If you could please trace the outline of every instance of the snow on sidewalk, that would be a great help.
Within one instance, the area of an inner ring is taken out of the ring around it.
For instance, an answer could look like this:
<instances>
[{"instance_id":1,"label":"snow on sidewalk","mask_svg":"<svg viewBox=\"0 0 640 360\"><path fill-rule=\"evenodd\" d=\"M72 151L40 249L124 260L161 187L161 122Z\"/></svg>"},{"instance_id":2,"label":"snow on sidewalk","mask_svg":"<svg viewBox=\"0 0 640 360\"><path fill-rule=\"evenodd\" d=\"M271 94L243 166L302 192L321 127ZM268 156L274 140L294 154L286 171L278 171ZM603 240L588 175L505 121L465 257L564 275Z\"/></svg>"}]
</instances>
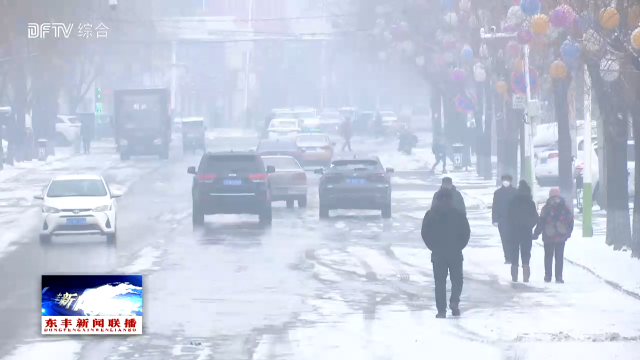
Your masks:
<instances>
[{"instance_id":1,"label":"snow on sidewalk","mask_svg":"<svg viewBox=\"0 0 640 360\"><path fill-rule=\"evenodd\" d=\"M63 148L61 149L56 149L56 155L48 157L46 161L39 161L36 159L29 161L18 163L12 166L3 163L3 168L0 172L0 182L2 182L31 170L36 169L44 165L48 165L69 159L78 154L74 153L72 148Z\"/></svg>"}]
</instances>

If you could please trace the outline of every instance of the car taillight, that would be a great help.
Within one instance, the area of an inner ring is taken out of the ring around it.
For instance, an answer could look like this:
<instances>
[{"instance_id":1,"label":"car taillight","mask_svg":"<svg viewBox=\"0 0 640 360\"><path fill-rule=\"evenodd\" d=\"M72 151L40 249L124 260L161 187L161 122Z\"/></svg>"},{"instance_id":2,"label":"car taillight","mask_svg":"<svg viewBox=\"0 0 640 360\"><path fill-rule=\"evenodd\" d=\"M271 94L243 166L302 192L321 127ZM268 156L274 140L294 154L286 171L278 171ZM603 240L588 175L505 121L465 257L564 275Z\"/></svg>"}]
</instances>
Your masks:
<instances>
[{"instance_id":1,"label":"car taillight","mask_svg":"<svg viewBox=\"0 0 640 360\"><path fill-rule=\"evenodd\" d=\"M582 162L580 165L579 163L576 167L577 170L582 170L584 169L584 165Z\"/></svg>"},{"instance_id":2,"label":"car taillight","mask_svg":"<svg viewBox=\"0 0 640 360\"><path fill-rule=\"evenodd\" d=\"M263 173L259 173L257 174L251 174L249 175L249 179L254 180L267 180L268 176L267 174Z\"/></svg>"},{"instance_id":3,"label":"car taillight","mask_svg":"<svg viewBox=\"0 0 640 360\"><path fill-rule=\"evenodd\" d=\"M306 173L302 172L300 173L298 173L294 174L293 179L302 182L307 180L307 176Z\"/></svg>"},{"instance_id":4,"label":"car taillight","mask_svg":"<svg viewBox=\"0 0 640 360\"><path fill-rule=\"evenodd\" d=\"M548 154L548 159L551 159L559 157L559 153L557 152L553 152Z\"/></svg>"},{"instance_id":5,"label":"car taillight","mask_svg":"<svg viewBox=\"0 0 640 360\"><path fill-rule=\"evenodd\" d=\"M381 182L385 182L386 180L385 174L376 174L371 176L370 177L370 181L373 182L379 183Z\"/></svg>"},{"instance_id":6,"label":"car taillight","mask_svg":"<svg viewBox=\"0 0 640 360\"><path fill-rule=\"evenodd\" d=\"M198 176L198 180L203 181L208 180L212 180L216 179L216 175L214 174L202 174Z\"/></svg>"}]
</instances>

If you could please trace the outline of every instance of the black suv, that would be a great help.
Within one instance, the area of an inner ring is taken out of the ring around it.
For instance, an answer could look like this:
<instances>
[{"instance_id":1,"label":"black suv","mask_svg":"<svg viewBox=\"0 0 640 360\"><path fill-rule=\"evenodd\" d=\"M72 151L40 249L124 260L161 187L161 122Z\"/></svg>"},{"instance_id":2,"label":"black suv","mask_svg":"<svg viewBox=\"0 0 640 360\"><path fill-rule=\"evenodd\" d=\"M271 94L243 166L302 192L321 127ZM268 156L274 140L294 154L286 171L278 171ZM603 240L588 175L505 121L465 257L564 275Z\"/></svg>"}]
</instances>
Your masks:
<instances>
[{"instance_id":1,"label":"black suv","mask_svg":"<svg viewBox=\"0 0 640 360\"><path fill-rule=\"evenodd\" d=\"M315 170L315 174L322 174L319 187L319 218L329 218L329 211L335 209L353 209L380 210L383 218L391 218L391 183L389 174L394 172L393 168L384 169L378 157L360 158L352 158L354 159L334 160L329 170L319 169Z\"/></svg>"},{"instance_id":2,"label":"black suv","mask_svg":"<svg viewBox=\"0 0 640 360\"><path fill-rule=\"evenodd\" d=\"M276 171L271 165L266 169L260 156L250 152L232 152L204 153L197 169L193 166L189 167L187 172L194 175L192 189L193 208L192 206L193 226L203 225L205 215L222 214L257 214L261 224L271 224L272 220L271 197L268 174Z\"/></svg>"}]
</instances>

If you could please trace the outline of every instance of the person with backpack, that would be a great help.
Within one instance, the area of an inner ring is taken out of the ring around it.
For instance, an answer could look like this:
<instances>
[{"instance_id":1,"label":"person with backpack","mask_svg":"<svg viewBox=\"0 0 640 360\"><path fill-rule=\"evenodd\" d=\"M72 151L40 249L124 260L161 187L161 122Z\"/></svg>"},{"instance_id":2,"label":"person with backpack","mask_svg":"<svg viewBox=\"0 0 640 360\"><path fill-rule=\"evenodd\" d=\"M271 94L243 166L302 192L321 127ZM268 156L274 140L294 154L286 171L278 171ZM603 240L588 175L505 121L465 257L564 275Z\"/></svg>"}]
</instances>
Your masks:
<instances>
[{"instance_id":1,"label":"person with backpack","mask_svg":"<svg viewBox=\"0 0 640 360\"><path fill-rule=\"evenodd\" d=\"M431 172L435 172L436 167L442 162L442 173L447 174L446 168L447 156L447 149L446 144L444 139L439 139L435 138L432 147L432 151L435 156L436 162L432 167Z\"/></svg>"},{"instance_id":2,"label":"person with backpack","mask_svg":"<svg viewBox=\"0 0 640 360\"><path fill-rule=\"evenodd\" d=\"M449 305L453 316L460 316L459 302L463 286L463 249L468 245L470 238L470 225L464 213L456 208L453 201L453 190L449 188L443 188L437 192L434 206L426 212L422 223L421 234L423 240L428 249L432 252L431 257L435 287L435 293L437 313L436 318L446 318L446 280L450 275L451 283L451 295Z\"/></svg>"},{"instance_id":3,"label":"person with backpack","mask_svg":"<svg viewBox=\"0 0 640 360\"><path fill-rule=\"evenodd\" d=\"M574 218L571 209L566 205L565 200L561 197L559 188L555 187L550 190L549 197L541 211L538 223L533 234L533 239L537 240L541 233L544 247L545 282L550 282L552 277L552 266L555 257L555 275L556 283L564 283L563 274L563 269L564 251L566 242L571 236L574 226Z\"/></svg>"},{"instance_id":4,"label":"person with backpack","mask_svg":"<svg viewBox=\"0 0 640 360\"><path fill-rule=\"evenodd\" d=\"M516 193L509 203L507 209L507 216L506 220L509 233L510 248L511 254L511 276L513 282L517 282L519 273L519 260L521 259L522 263L523 279L524 283L529 282L530 276L530 263L532 244L532 232L537 223L539 218L536 206L532 196L532 191L526 181L521 180Z\"/></svg>"},{"instance_id":5,"label":"person with backpack","mask_svg":"<svg viewBox=\"0 0 640 360\"><path fill-rule=\"evenodd\" d=\"M512 187L512 176L508 174L504 174L501 178L502 182L502 186L494 192L492 207L492 222L494 226L498 227L504 254L505 262L504 264L511 264L511 251L510 247L511 243L510 236L508 229L507 219L508 205L517 192L516 188Z\"/></svg>"}]
</instances>

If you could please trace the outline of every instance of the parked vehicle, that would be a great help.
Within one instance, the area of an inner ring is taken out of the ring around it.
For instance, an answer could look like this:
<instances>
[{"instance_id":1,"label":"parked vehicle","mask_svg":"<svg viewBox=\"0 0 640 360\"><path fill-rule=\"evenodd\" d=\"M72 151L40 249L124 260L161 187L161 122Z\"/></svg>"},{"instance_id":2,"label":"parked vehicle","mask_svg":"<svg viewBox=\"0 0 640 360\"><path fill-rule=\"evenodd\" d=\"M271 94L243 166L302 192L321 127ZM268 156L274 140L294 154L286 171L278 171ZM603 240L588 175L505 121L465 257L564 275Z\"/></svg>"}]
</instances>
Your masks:
<instances>
[{"instance_id":1,"label":"parked vehicle","mask_svg":"<svg viewBox=\"0 0 640 360\"><path fill-rule=\"evenodd\" d=\"M80 138L81 134L81 123L79 119L75 116L58 115L56 119L55 129L56 133L55 138L55 145L60 147L69 146L75 143Z\"/></svg>"},{"instance_id":2,"label":"parked vehicle","mask_svg":"<svg viewBox=\"0 0 640 360\"><path fill-rule=\"evenodd\" d=\"M330 166L334 153L334 147L336 143L331 141L328 135L323 133L307 133L301 134L296 138L296 143L304 152L302 155L303 161L303 165L317 165Z\"/></svg>"},{"instance_id":3,"label":"parked vehicle","mask_svg":"<svg viewBox=\"0 0 640 360\"><path fill-rule=\"evenodd\" d=\"M183 151L185 152L189 151L194 152L198 150L206 151L206 147L204 118L200 117L192 117L188 118L183 118L181 126Z\"/></svg>"},{"instance_id":4,"label":"parked vehicle","mask_svg":"<svg viewBox=\"0 0 640 360\"><path fill-rule=\"evenodd\" d=\"M168 159L171 140L172 124L170 113L170 99L168 89L132 89L130 90L118 90L114 92L114 110L115 118L116 142L122 160L128 160L133 155L157 155L163 159Z\"/></svg>"},{"instance_id":5,"label":"parked vehicle","mask_svg":"<svg viewBox=\"0 0 640 360\"><path fill-rule=\"evenodd\" d=\"M298 135L302 130L303 125L301 120L295 119L283 119L279 118L271 121L267 130L268 138L273 139L281 137L294 137Z\"/></svg>"}]
</instances>

